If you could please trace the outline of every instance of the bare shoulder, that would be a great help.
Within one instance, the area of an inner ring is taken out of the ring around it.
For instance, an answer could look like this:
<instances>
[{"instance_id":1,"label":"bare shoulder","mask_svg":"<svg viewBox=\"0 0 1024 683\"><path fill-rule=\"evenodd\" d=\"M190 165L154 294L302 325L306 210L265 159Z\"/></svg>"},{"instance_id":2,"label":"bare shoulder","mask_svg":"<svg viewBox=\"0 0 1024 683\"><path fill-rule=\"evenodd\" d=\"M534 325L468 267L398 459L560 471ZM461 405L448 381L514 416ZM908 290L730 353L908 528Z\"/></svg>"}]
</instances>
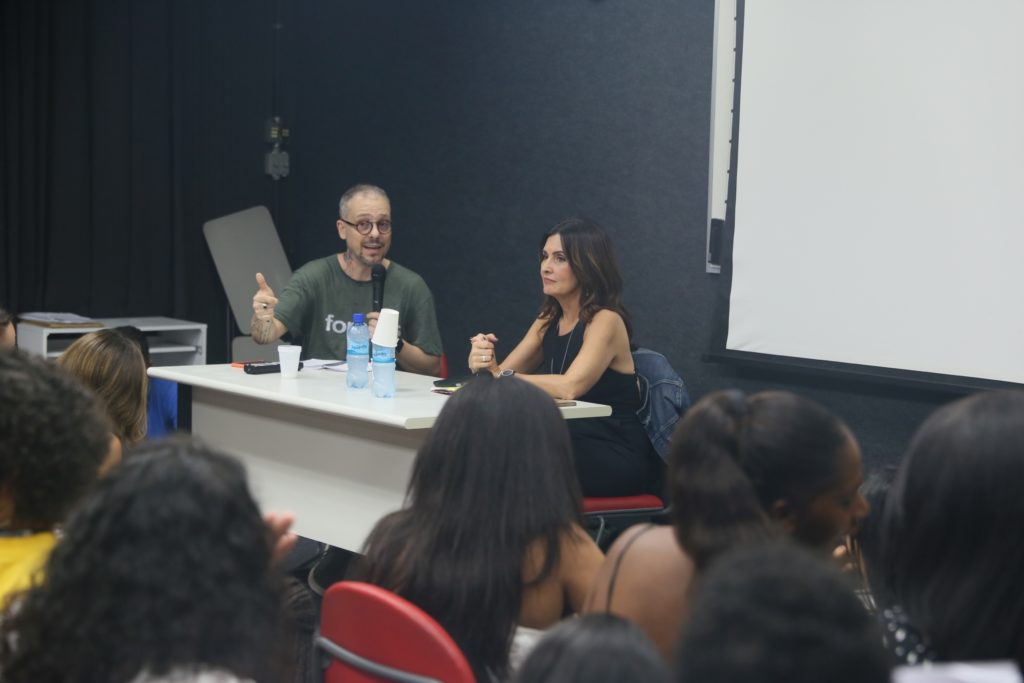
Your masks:
<instances>
[{"instance_id":1,"label":"bare shoulder","mask_svg":"<svg viewBox=\"0 0 1024 683\"><path fill-rule=\"evenodd\" d=\"M668 573L677 576L680 572L691 575L695 570L692 560L678 544L671 526L638 526L624 532L611 547L608 554L608 560L614 562L628 549L628 556L621 559L620 576L646 577Z\"/></svg>"},{"instance_id":2,"label":"bare shoulder","mask_svg":"<svg viewBox=\"0 0 1024 683\"><path fill-rule=\"evenodd\" d=\"M581 558L589 562L596 558L598 562L602 561L604 556L590 535L578 525L574 524L571 530L563 535L560 549L563 556L569 558Z\"/></svg>"},{"instance_id":3,"label":"bare shoulder","mask_svg":"<svg viewBox=\"0 0 1024 683\"><path fill-rule=\"evenodd\" d=\"M561 536L558 549L559 565L555 571L562 575L573 574L581 570L594 569L603 561L604 556L589 535L580 527L574 524L572 528ZM544 539L536 539L527 546L524 570L524 577L527 582L535 581L546 562L547 554L547 545Z\"/></svg>"},{"instance_id":4,"label":"bare shoulder","mask_svg":"<svg viewBox=\"0 0 1024 683\"><path fill-rule=\"evenodd\" d=\"M620 314L609 309L600 309L594 316L590 322L590 326L596 325L600 328L606 328L612 330L621 330L624 334L626 330L625 322Z\"/></svg>"},{"instance_id":5,"label":"bare shoulder","mask_svg":"<svg viewBox=\"0 0 1024 683\"><path fill-rule=\"evenodd\" d=\"M607 309L600 309L587 325L585 331L585 340L594 340L603 344L608 344L616 348L623 348L628 346L628 335L624 320L618 313Z\"/></svg>"},{"instance_id":6,"label":"bare shoulder","mask_svg":"<svg viewBox=\"0 0 1024 683\"><path fill-rule=\"evenodd\" d=\"M548 323L550 322L548 318L538 317L532 323L525 336L541 340L546 330Z\"/></svg>"}]
</instances>

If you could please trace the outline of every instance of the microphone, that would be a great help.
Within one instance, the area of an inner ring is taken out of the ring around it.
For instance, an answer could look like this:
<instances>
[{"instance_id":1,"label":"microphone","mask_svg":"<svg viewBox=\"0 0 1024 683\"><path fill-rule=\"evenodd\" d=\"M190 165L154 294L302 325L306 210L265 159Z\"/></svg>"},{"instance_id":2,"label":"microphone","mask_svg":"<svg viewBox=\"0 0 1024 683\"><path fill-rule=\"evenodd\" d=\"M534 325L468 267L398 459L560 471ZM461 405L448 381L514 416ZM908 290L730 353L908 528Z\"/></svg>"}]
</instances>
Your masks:
<instances>
[{"instance_id":1,"label":"microphone","mask_svg":"<svg viewBox=\"0 0 1024 683\"><path fill-rule=\"evenodd\" d=\"M371 269L372 289L372 296L373 300L372 311L379 312L383 307L383 299L386 276L386 268L381 264L374 264Z\"/></svg>"}]
</instances>

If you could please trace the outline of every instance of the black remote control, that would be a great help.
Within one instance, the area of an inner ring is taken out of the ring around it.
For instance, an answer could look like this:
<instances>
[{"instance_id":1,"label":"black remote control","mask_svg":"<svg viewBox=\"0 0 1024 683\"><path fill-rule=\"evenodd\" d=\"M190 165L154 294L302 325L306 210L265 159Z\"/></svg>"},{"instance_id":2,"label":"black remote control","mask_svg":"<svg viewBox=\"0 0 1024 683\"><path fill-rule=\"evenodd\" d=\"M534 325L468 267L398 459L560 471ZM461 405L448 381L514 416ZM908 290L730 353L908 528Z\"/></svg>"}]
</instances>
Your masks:
<instances>
[{"instance_id":1,"label":"black remote control","mask_svg":"<svg viewBox=\"0 0 1024 683\"><path fill-rule=\"evenodd\" d=\"M244 364L243 369L246 374L267 374L280 372L280 362L260 361L258 362L248 362ZM298 366L299 370L303 369L303 364L301 361Z\"/></svg>"}]
</instances>

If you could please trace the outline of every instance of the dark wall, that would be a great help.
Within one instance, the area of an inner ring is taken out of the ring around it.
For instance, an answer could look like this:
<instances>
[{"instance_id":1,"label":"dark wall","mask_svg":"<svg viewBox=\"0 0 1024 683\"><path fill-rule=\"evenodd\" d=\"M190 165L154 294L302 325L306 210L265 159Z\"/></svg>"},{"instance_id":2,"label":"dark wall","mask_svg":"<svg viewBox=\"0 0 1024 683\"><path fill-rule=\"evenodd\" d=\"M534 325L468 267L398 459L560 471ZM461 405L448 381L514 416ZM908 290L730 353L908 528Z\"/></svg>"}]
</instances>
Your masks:
<instances>
[{"instance_id":1,"label":"dark wall","mask_svg":"<svg viewBox=\"0 0 1024 683\"><path fill-rule=\"evenodd\" d=\"M179 277L166 285L176 296L160 296L162 310L86 310L94 314L165 314L201 320L210 324L210 361L224 361L233 326L200 231L203 221L259 203L271 207L292 267L340 248L334 225L340 191L359 181L380 184L391 194L396 227L391 257L421 273L434 290L451 371L464 372L468 337L479 331L494 331L509 350L528 326L540 301L537 255L539 236L561 217L584 214L606 226L620 255L638 342L667 354L696 397L723 387L796 389L821 401L847 419L861 439L869 463L895 460L916 426L941 398L926 394L779 375L744 373L700 360L710 346L719 279L703 271L708 188L713 0L519 0L509 3L456 0L437 4L408 0L341 2L322 0L217 0L164 4L170 26L166 75L170 116L154 116L149 134L169 136L170 215L179 227L162 257L180 260ZM283 115L290 130L291 175L276 183L262 173L263 121L274 112ZM117 217L136 234L149 230L143 216ZM135 17L146 2L117 4Z\"/></svg>"},{"instance_id":2,"label":"dark wall","mask_svg":"<svg viewBox=\"0 0 1024 683\"><path fill-rule=\"evenodd\" d=\"M896 459L919 421L943 398L923 393L774 374L741 372L700 360L709 347L720 279L703 271L708 182L713 1L631 3L624 0L524 0L514 3L449 2L426 6L418 2L368 3L364 6L302 3L285 20L286 108L292 129L293 174L285 181L287 205L276 217L294 266L338 247L333 225L339 191L360 180L381 184L392 196L396 227L392 257L424 275L434 292L452 372L464 372L468 337L479 331L494 331L509 350L529 325L540 299L537 254L540 235L560 218L580 213L600 221L612 235L627 279L626 301L634 316L638 342L666 353L696 395L735 385L751 391L780 386L812 395L845 417L860 437L869 464Z\"/></svg>"}]
</instances>

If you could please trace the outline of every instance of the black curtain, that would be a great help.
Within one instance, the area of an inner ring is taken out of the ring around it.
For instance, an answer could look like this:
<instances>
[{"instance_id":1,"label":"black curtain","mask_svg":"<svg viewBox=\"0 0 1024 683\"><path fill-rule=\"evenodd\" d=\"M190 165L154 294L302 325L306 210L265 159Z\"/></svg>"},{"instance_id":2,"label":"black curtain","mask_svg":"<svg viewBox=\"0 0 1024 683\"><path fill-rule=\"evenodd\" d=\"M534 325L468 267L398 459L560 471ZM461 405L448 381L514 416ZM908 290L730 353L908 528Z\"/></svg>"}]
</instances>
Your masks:
<instances>
[{"instance_id":1,"label":"black curtain","mask_svg":"<svg viewBox=\"0 0 1024 683\"><path fill-rule=\"evenodd\" d=\"M172 315L184 309L182 278L181 135L175 114L180 105L173 36L178 25L174 2L63 2L52 0L4 0L2 7L3 63L0 73L2 183L0 187L0 243L3 249L0 300L11 310L68 310L88 315Z\"/></svg>"}]
</instances>

